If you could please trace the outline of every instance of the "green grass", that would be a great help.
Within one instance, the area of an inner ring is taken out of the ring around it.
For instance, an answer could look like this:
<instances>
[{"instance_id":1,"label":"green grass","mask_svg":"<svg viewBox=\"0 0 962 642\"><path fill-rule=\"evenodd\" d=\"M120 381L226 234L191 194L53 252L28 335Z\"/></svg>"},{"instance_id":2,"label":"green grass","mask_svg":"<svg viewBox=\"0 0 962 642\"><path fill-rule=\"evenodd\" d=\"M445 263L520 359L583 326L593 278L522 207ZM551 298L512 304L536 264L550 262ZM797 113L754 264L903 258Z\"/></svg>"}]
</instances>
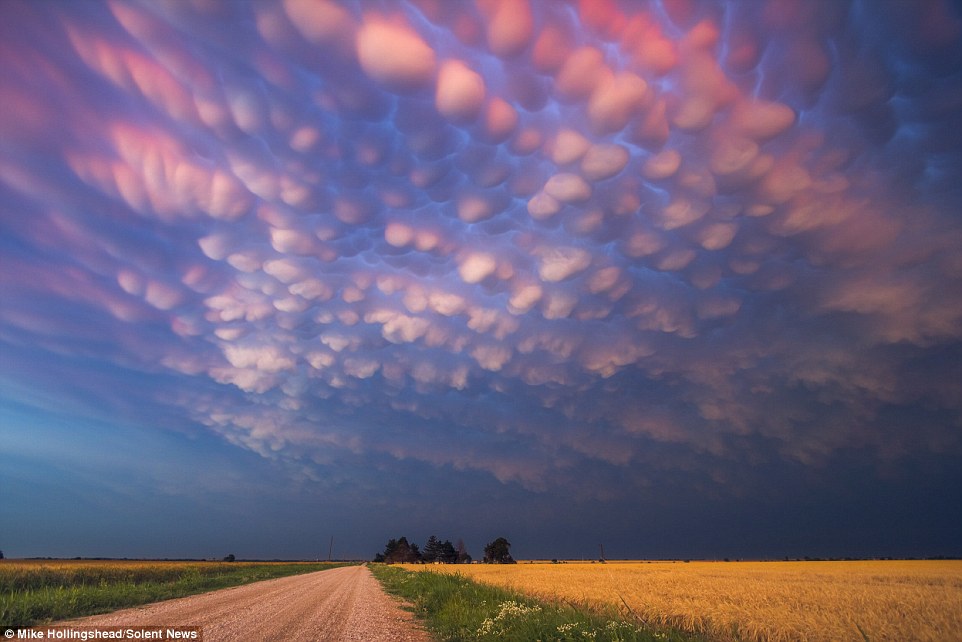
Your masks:
<instances>
[{"instance_id":1,"label":"green grass","mask_svg":"<svg viewBox=\"0 0 962 642\"><path fill-rule=\"evenodd\" d=\"M174 563L113 564L109 562L102 564L23 567L0 565L0 628L29 626L89 615L104 613L123 608L269 579L323 570L346 565L335 563Z\"/></svg>"},{"instance_id":2,"label":"green grass","mask_svg":"<svg viewBox=\"0 0 962 642\"><path fill-rule=\"evenodd\" d=\"M470 640L559 641L591 640L617 642L692 642L703 638L675 630L656 629L639 622L630 621L615 611L606 612L564 604L539 601L519 593L474 582L462 576L427 572L411 572L386 565L372 564L370 569L387 591L412 603L415 613L438 639L446 641Z\"/></svg>"}]
</instances>

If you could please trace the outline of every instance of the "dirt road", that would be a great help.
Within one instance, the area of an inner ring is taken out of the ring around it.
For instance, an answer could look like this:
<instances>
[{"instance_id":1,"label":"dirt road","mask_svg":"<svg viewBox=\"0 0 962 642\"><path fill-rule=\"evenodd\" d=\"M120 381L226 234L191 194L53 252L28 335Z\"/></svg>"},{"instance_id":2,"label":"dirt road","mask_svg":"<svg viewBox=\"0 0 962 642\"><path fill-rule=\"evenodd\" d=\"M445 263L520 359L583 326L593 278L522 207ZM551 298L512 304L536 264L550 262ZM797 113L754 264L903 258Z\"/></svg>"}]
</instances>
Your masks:
<instances>
[{"instance_id":1,"label":"dirt road","mask_svg":"<svg viewBox=\"0 0 962 642\"><path fill-rule=\"evenodd\" d=\"M401 608L396 600L385 594L366 566L351 566L261 582L60 623L81 626L203 626L204 642L224 642L262 640L325 641L357 640L372 641L427 642L431 638L414 623L412 615Z\"/></svg>"}]
</instances>

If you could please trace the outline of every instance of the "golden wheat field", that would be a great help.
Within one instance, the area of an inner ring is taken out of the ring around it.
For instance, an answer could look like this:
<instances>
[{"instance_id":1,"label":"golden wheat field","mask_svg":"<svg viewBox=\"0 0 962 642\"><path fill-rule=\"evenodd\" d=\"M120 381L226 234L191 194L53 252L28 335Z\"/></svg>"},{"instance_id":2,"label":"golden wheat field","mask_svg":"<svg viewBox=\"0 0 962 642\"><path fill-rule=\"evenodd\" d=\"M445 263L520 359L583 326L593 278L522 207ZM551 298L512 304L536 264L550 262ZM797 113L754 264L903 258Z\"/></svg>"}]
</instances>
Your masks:
<instances>
[{"instance_id":1,"label":"golden wheat field","mask_svg":"<svg viewBox=\"0 0 962 642\"><path fill-rule=\"evenodd\" d=\"M646 621L703 633L720 640L841 642L846 641L941 641L962 640L962 561L741 562L611 562L604 564L578 563L520 563L516 565L404 565L411 570L458 573L481 582L505 586L542 598L599 606L614 606Z\"/></svg>"}]
</instances>

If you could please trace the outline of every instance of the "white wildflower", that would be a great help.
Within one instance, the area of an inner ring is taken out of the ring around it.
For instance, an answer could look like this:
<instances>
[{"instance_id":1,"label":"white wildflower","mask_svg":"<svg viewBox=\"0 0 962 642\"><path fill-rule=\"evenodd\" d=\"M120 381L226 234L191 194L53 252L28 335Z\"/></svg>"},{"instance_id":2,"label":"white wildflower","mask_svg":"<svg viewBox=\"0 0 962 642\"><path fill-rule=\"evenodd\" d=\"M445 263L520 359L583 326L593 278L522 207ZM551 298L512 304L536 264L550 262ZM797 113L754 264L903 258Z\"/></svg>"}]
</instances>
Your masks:
<instances>
[{"instance_id":1,"label":"white wildflower","mask_svg":"<svg viewBox=\"0 0 962 642\"><path fill-rule=\"evenodd\" d=\"M494 627L494 621L490 618L486 618L482 623L477 632L477 637L482 637L487 635L491 633Z\"/></svg>"}]
</instances>

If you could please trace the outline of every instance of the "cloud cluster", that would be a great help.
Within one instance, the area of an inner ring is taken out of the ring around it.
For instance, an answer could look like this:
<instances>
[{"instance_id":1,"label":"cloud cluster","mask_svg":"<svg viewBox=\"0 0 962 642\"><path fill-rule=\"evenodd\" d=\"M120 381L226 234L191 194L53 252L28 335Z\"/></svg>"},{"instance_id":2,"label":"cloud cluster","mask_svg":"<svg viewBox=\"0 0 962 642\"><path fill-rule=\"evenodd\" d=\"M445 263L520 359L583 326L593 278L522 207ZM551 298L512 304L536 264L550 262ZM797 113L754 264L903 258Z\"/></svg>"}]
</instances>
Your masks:
<instances>
[{"instance_id":1,"label":"cloud cluster","mask_svg":"<svg viewBox=\"0 0 962 642\"><path fill-rule=\"evenodd\" d=\"M371 456L481 472L537 490L576 484L585 467L611 466L643 486L653 465L686 476L693 461L721 486L733 461L823 463L848 448L865 448L887 455L959 449L962 420L959 356L962 337L962 229L960 221L962 17L949 2L875 3L585 2L431 2L128 3L3 4L0 94L6 113L0 125L1 340L51 360L67 358L175 380L182 390L169 401L190 421L260 454L321 469L336 459ZM115 394L143 395L117 376Z\"/></svg>"}]
</instances>

